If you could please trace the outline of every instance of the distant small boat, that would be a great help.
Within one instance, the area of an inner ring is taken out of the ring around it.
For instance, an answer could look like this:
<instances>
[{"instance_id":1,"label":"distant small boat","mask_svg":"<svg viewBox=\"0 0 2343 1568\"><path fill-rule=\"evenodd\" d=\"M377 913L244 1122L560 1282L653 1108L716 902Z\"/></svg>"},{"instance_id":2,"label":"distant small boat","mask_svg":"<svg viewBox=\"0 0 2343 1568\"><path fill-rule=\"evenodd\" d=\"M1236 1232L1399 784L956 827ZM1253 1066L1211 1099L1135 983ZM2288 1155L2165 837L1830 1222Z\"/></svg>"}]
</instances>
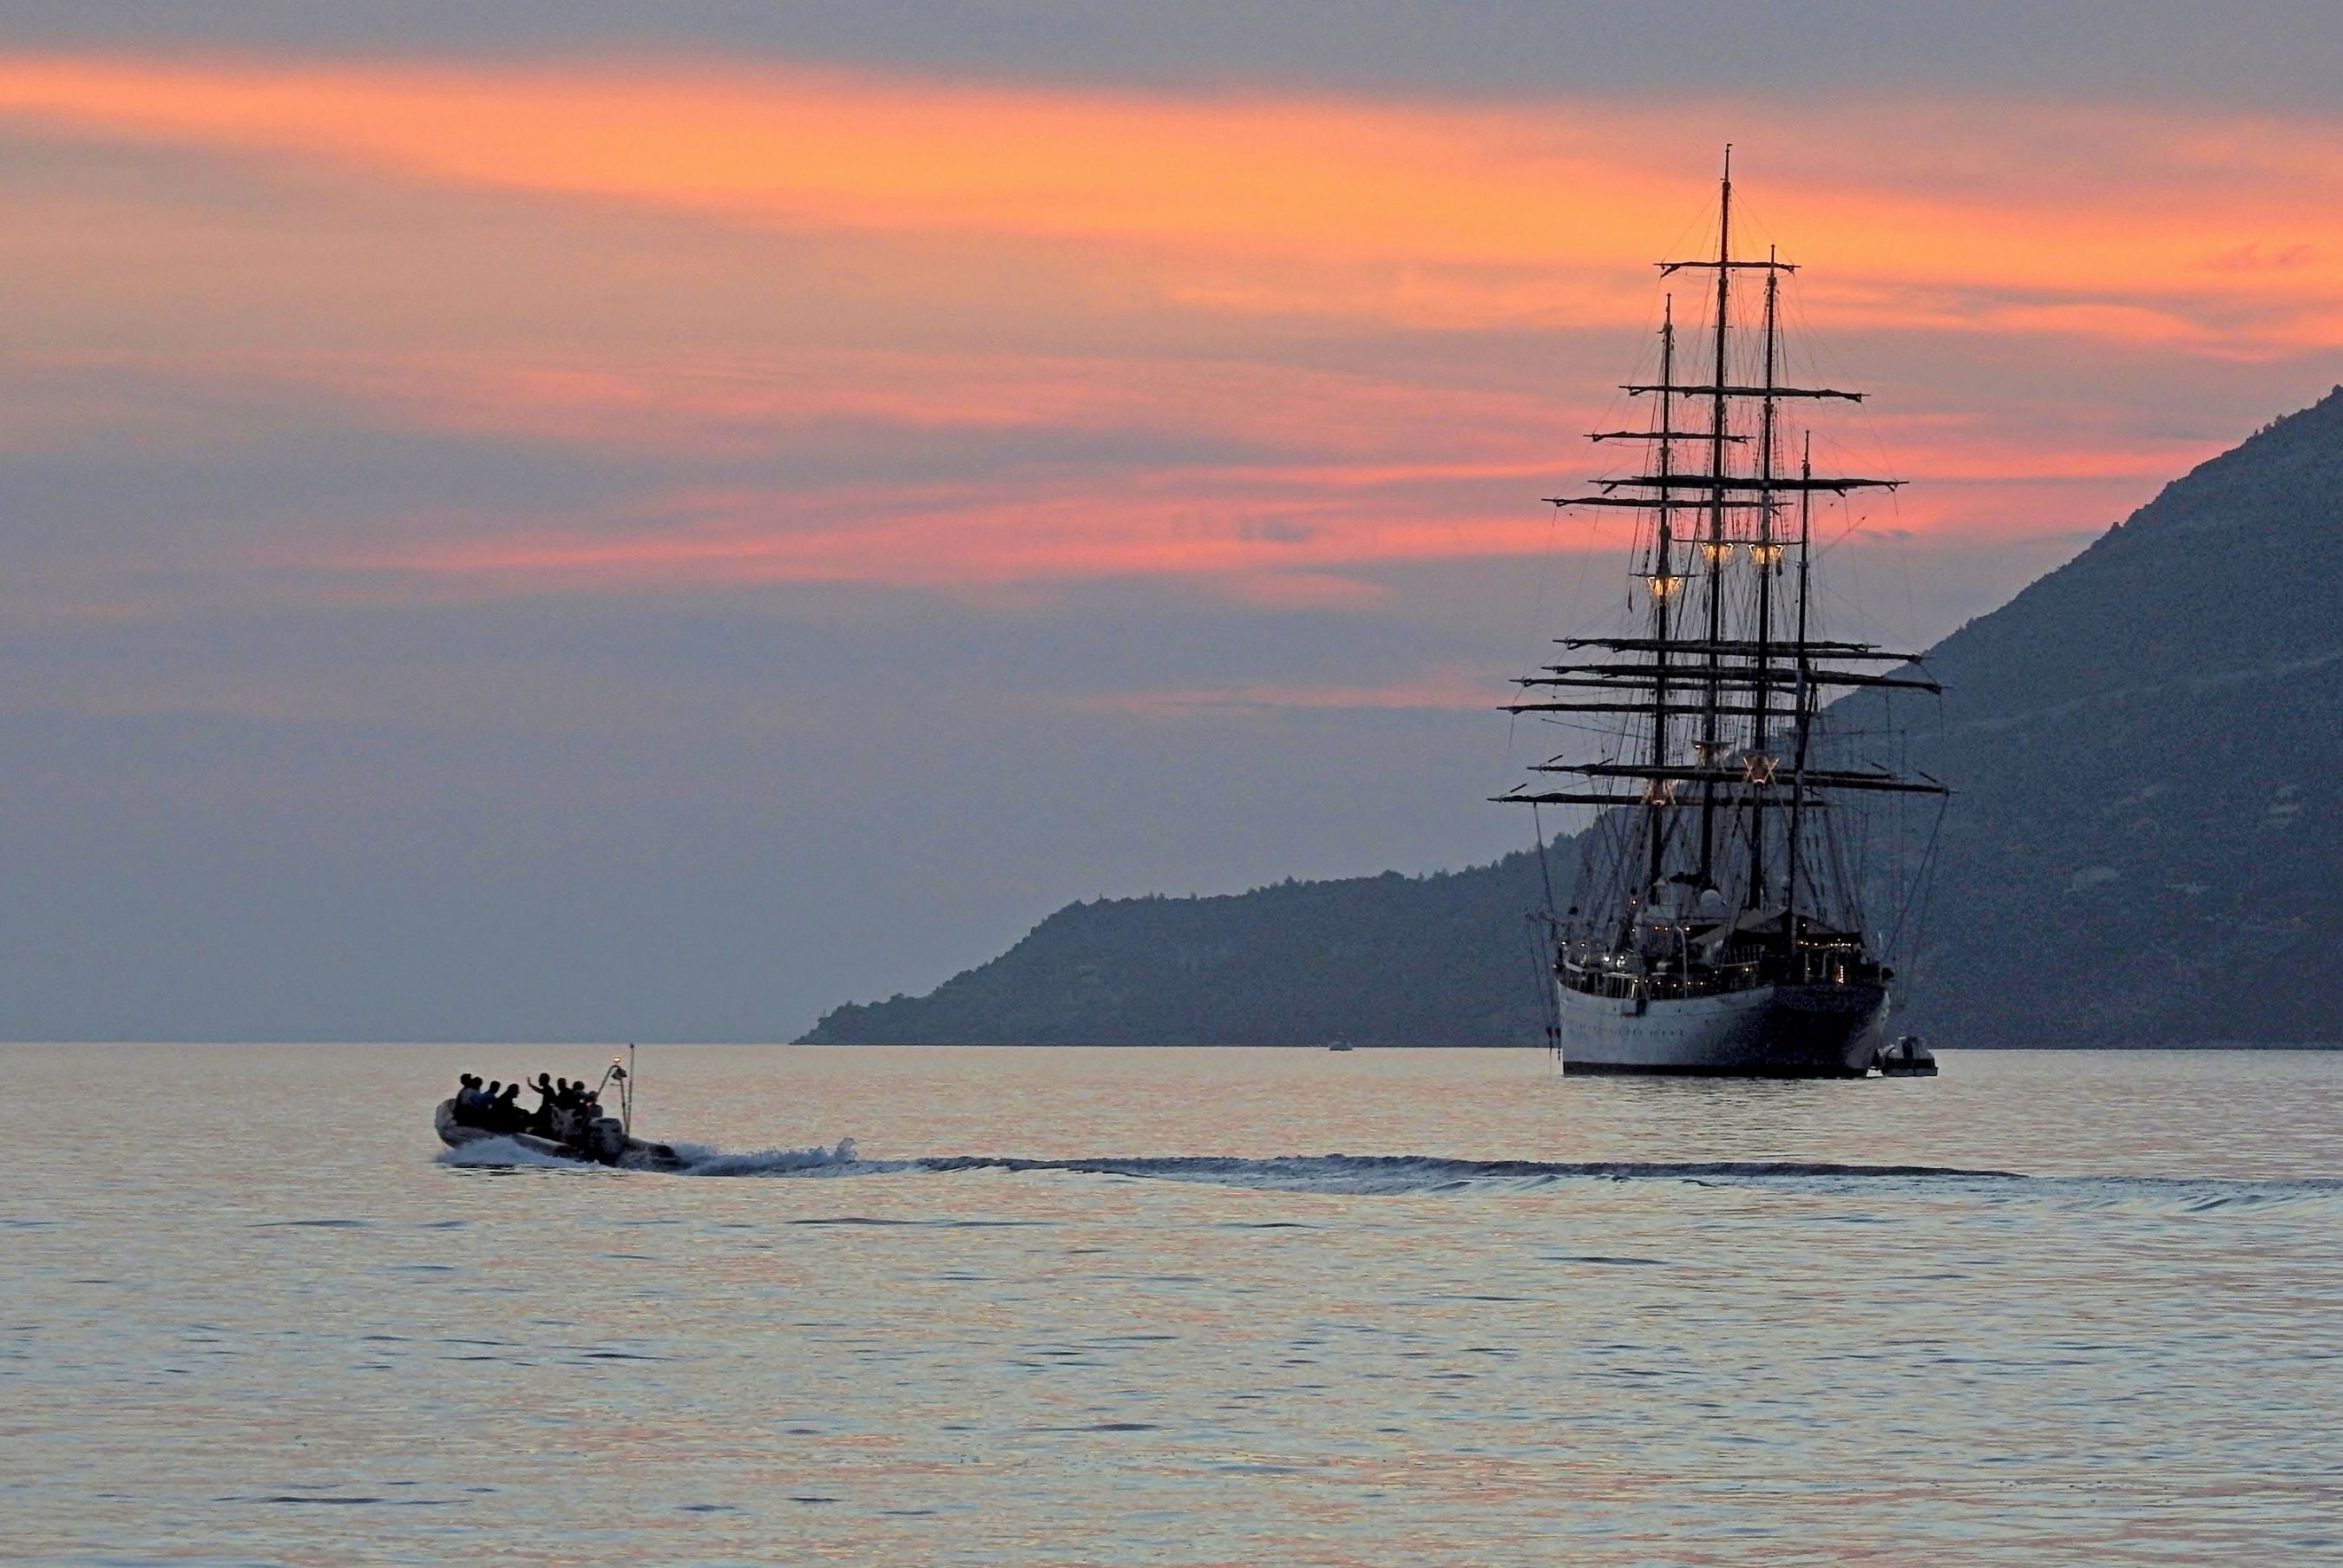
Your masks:
<instances>
[{"instance_id":1,"label":"distant small boat","mask_svg":"<svg viewBox=\"0 0 2343 1568\"><path fill-rule=\"evenodd\" d=\"M466 1124L457 1120L453 1098L439 1102L434 1112L435 1129L443 1142L454 1150L500 1138L538 1154L573 1161L633 1169L670 1171L683 1169L684 1161L670 1146L630 1137L618 1118L600 1117L587 1123L574 1141L562 1141L525 1131L502 1131Z\"/></svg>"},{"instance_id":2,"label":"distant small boat","mask_svg":"<svg viewBox=\"0 0 2343 1568\"><path fill-rule=\"evenodd\" d=\"M502 1139L537 1154L576 1162L670 1172L683 1169L684 1161L670 1146L631 1137L632 1072L616 1060L583 1106L557 1107L548 1111L549 1131L538 1131L513 1125L488 1126L463 1119L454 1098L442 1101L434 1111L434 1129L443 1142L454 1150ZM598 1095L615 1083L619 1088L621 1116L600 1115Z\"/></svg>"},{"instance_id":3,"label":"distant small boat","mask_svg":"<svg viewBox=\"0 0 2343 1568\"><path fill-rule=\"evenodd\" d=\"M1348 1052L1354 1049L1351 1043L1344 1040L1338 1040L1330 1043L1327 1048L1328 1051L1340 1052Z\"/></svg>"},{"instance_id":4,"label":"distant small boat","mask_svg":"<svg viewBox=\"0 0 2343 1568\"><path fill-rule=\"evenodd\" d=\"M1884 1077L1930 1077L1937 1075L1938 1070L1935 1058L1917 1036L1905 1035L1880 1050L1875 1058L1875 1064Z\"/></svg>"}]
</instances>

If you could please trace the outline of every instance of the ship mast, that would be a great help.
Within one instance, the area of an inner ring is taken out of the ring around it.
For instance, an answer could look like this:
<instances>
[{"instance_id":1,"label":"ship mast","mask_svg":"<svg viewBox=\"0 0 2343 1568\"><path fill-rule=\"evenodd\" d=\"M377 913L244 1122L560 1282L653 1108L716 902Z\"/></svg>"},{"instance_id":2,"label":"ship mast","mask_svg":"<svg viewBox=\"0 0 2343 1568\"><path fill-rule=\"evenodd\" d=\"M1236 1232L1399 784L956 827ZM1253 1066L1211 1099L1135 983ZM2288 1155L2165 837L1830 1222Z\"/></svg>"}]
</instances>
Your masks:
<instances>
[{"instance_id":1,"label":"ship mast","mask_svg":"<svg viewBox=\"0 0 2343 1568\"><path fill-rule=\"evenodd\" d=\"M1710 474L1712 480L1708 537L1704 551L1706 562L1707 638L1713 648L1722 634L1723 568L1730 552L1725 531L1725 437L1727 433L1728 327L1731 273L1731 147L1727 144L1721 187L1716 276ZM1719 665L1713 651L1706 658L1698 761L1704 767L1719 759ZM1716 794L1714 783L1703 782L1697 888L1704 891L1713 885L1714 829Z\"/></svg>"},{"instance_id":2,"label":"ship mast","mask_svg":"<svg viewBox=\"0 0 2343 1568\"><path fill-rule=\"evenodd\" d=\"M1800 492L1798 586L1795 628L1795 658L1798 678L1794 692L1795 731L1785 853L1787 876L1784 914L1785 946L1795 966L1798 948L1797 918L1799 863L1812 711L1812 689L1808 681L1812 488ZM1811 479L1811 434L1803 438L1801 477Z\"/></svg>"},{"instance_id":3,"label":"ship mast","mask_svg":"<svg viewBox=\"0 0 2343 1568\"><path fill-rule=\"evenodd\" d=\"M1763 678L1771 667L1773 573L1779 558L1771 529L1777 402L1775 397L1778 355L1777 313L1780 273L1771 265L1766 272L1764 314L1764 387L1759 436L1757 535L1750 552L1757 583L1756 668L1759 674L1750 745L1753 769L1762 769L1769 781L1774 764L1768 736L1770 687ZM1765 792L1752 789L1749 801L1749 860L1744 905L1750 909L1762 908L1765 861ZM1778 259L1769 247L1769 264Z\"/></svg>"},{"instance_id":4,"label":"ship mast","mask_svg":"<svg viewBox=\"0 0 2343 1568\"><path fill-rule=\"evenodd\" d=\"M1654 707L1648 759L1654 769L1667 765L1669 728L1667 708L1672 598L1681 580L1673 571L1673 518L1669 489L1664 487L1657 510L1653 573L1649 585L1654 605ZM1664 869L1669 791L1646 789L1644 799L1644 826L1648 845L1643 885L1646 893L1660 883ZM1656 472L1664 479L1673 476L1673 395L1664 391L1660 397ZM1672 295L1664 303L1662 333L1661 382L1664 387L1673 384L1674 340Z\"/></svg>"},{"instance_id":5,"label":"ship mast","mask_svg":"<svg viewBox=\"0 0 2343 1568\"><path fill-rule=\"evenodd\" d=\"M1638 877L1637 903L1663 881L1688 882L1702 893L1715 886L1718 811L1747 825L1750 849L1741 904L1751 910L1766 905L1767 812L1783 811L1789 891L1784 914L1794 950L1805 819L1837 791L1945 794L1936 780L1852 763L1815 766L1810 728L1825 689L1940 689L1906 654L1863 642L1816 640L1809 625L1813 496L1896 487L1901 480L1815 475L1809 441L1795 478L1779 474L1782 406L1790 399L1862 401L1863 392L1782 385L1780 283L1797 269L1771 250L1765 259L1736 259L1733 251L1730 148L1720 184L1718 241L1714 259L1660 262L1661 274L1715 268L1718 281L1706 385L1676 383L1673 297L1664 311L1659 381L1624 387L1632 396L1658 397L1655 428L1596 432L1591 438L1653 443L1645 472L1594 481L1590 494L1548 498L1556 506L1640 508L1654 521L1646 583L1653 599L1649 636L1561 638L1569 658L1516 682L1526 689L1509 712L1611 716L1651 721L1646 744L1592 761L1547 760L1536 772L1574 775L1584 782L1569 789L1520 788L1498 799L1513 802L1637 807L1642 844L1629 844L1619 872ZM1745 269L1765 272L1760 373L1752 386L1735 383L1732 374L1731 276ZM1785 543L1772 525L1785 491L1800 498L1795 658L1784 659L1773 602ZM1670 811L1688 785L1700 790L1700 834L1671 877ZM1698 549L1705 598L1698 628L1687 637L1675 604L1691 574L1676 570L1677 543ZM1672 424L1677 398L1698 397L1708 404L1707 429L1678 432ZM1769 730L1778 716L1795 719L1791 765L1784 769ZM1677 538L1677 512L1687 501L1707 511L1695 542ZM1704 472L1678 467L1675 445L1687 438L1705 443ZM1689 760L1672 757L1673 719L1696 724ZM1731 581L1746 543L1755 593L1745 598ZM1754 433L1734 433L1735 404L1755 403ZM1754 440L1757 448L1746 471L1733 472L1732 449ZM1746 719L1748 742L1737 754L1724 740Z\"/></svg>"}]
</instances>

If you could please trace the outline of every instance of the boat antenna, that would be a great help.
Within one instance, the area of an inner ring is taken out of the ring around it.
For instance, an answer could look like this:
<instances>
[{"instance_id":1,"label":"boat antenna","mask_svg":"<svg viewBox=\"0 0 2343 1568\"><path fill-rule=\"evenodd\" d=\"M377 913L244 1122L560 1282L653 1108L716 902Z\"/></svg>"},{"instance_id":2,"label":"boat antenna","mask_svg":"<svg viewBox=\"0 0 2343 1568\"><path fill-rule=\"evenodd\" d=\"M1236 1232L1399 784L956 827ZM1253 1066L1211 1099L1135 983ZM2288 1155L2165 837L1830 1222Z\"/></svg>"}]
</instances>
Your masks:
<instances>
[{"instance_id":1,"label":"boat antenna","mask_svg":"<svg viewBox=\"0 0 2343 1568\"><path fill-rule=\"evenodd\" d=\"M634 1046L630 1041L627 1048L628 1055L623 1061L616 1053L595 1091L597 1098L615 1081L618 1087L618 1105L623 1132L630 1133L631 1114L633 1101L633 1077L632 1065Z\"/></svg>"}]
</instances>

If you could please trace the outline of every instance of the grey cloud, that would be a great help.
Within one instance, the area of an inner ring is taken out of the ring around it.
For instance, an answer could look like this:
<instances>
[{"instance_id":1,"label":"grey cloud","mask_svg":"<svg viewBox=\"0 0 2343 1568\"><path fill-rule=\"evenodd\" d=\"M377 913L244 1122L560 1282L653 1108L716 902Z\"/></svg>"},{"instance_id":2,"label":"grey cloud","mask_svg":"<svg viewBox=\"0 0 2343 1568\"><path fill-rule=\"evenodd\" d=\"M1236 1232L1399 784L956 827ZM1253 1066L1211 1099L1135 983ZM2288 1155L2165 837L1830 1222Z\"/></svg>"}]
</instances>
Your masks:
<instances>
[{"instance_id":1,"label":"grey cloud","mask_svg":"<svg viewBox=\"0 0 2343 1568\"><path fill-rule=\"evenodd\" d=\"M1984 5L1892 5L1871 0L1774 0L1750 5L1695 4L1656 9L1592 0L1292 0L1273 6L1232 0L1166 5L1137 0L969 0L945 6L920 0L673 0L653 7L625 0L121 0L100 8L80 0L17 0L6 7L8 33L19 45L506 54L635 51L759 53L873 67L1186 84L1277 83L1463 95L1571 92L1809 93L1817 89L1977 91L2069 98L2163 98L2335 109L2343 100L2343 34L2325 0L2262 0L2249 6L2148 0L2115 8L2034 0Z\"/></svg>"}]
</instances>

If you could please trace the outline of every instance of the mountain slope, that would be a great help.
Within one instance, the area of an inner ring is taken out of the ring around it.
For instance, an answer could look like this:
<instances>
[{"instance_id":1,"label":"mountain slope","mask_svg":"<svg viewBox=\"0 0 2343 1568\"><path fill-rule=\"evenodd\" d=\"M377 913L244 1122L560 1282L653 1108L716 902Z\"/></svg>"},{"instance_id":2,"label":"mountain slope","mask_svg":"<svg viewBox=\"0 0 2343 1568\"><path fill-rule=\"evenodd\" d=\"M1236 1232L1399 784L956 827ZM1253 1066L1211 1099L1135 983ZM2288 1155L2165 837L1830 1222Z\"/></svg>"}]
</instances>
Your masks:
<instances>
[{"instance_id":1,"label":"mountain slope","mask_svg":"<svg viewBox=\"0 0 2343 1568\"><path fill-rule=\"evenodd\" d=\"M1929 662L1948 689L1941 713L1909 713L1910 759L1958 791L1941 830L1934 881L1909 961L1905 1020L1955 1045L2343 1040L2343 387L2330 396L2192 471L2073 560L1941 643ZM1537 1040L1541 1015L1522 918L1541 898L1528 853L1448 877L1290 884L1219 899L1109 900L1061 910L1004 956L922 997L836 1010L807 1038L815 1041L1383 1042L1505 1043ZM1883 698L1865 695L1834 713L1851 730L1873 729ZM1560 846L1548 855L1559 882L1575 858ZM1875 894L1871 918L1889 925L1893 900Z\"/></svg>"},{"instance_id":2,"label":"mountain slope","mask_svg":"<svg viewBox=\"0 0 2343 1568\"><path fill-rule=\"evenodd\" d=\"M1504 1043L1540 1038L1539 960L1524 916L1543 900L1535 855L1525 850L1488 866L1424 878L1382 877L1283 884L1220 898L1105 900L1072 905L1051 915L1001 958L956 977L930 995L832 1010L806 1039L810 1043L1321 1043L1339 1037L1358 1043ZM1566 857L1548 849L1557 877Z\"/></svg>"},{"instance_id":3,"label":"mountain slope","mask_svg":"<svg viewBox=\"0 0 2343 1568\"><path fill-rule=\"evenodd\" d=\"M2343 930L2343 387L2341 389L2191 472L2068 564L1946 640L1929 661L1947 688L1945 732L1916 737L1913 758L1961 789L1947 827L1930 936L1914 965L1914 1016L1956 1040L1998 1043L2328 1040L2343 1037L2343 977L2328 960Z\"/></svg>"}]
</instances>

